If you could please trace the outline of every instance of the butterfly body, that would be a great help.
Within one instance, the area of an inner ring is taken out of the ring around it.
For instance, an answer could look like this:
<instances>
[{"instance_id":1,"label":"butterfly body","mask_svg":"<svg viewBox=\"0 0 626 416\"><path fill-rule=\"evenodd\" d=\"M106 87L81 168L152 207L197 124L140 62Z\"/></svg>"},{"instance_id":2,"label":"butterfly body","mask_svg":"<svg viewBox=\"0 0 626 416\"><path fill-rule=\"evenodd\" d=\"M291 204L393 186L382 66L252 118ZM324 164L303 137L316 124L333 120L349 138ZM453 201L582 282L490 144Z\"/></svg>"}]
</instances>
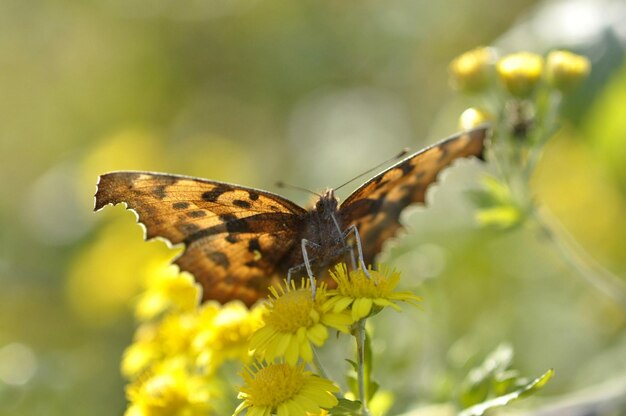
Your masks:
<instances>
[{"instance_id":1,"label":"butterfly body","mask_svg":"<svg viewBox=\"0 0 626 416\"><path fill-rule=\"evenodd\" d=\"M276 194L243 186L185 176L159 173L122 171L101 175L96 194L96 211L108 204L124 203L137 214L138 220L146 227L146 238L162 237L174 244L184 244L186 250L174 261L183 270L191 272L202 286L204 300L214 299L223 303L236 298L249 305L268 294L268 286L278 284L290 270L308 265L316 275L344 258L359 244L360 258L367 265L372 264L387 239L393 236L401 226L399 220L401 212L411 204L424 203L426 190L436 179L440 171L458 158L473 156L482 157L487 128L478 128L454 136L405 158L366 182L340 204L331 189L322 193L312 208L308 210Z\"/></svg>"},{"instance_id":2,"label":"butterfly body","mask_svg":"<svg viewBox=\"0 0 626 416\"><path fill-rule=\"evenodd\" d=\"M345 255L349 253L353 246L347 239L347 230L342 223L338 199L334 196L334 189L328 189L321 195L314 205L302 219L303 228L296 240L301 243L293 247L285 261L281 263L282 267L279 271L283 274L291 276L292 272L299 272L303 274L308 264L310 270L318 277L324 274L328 267L344 259Z\"/></svg>"}]
</instances>

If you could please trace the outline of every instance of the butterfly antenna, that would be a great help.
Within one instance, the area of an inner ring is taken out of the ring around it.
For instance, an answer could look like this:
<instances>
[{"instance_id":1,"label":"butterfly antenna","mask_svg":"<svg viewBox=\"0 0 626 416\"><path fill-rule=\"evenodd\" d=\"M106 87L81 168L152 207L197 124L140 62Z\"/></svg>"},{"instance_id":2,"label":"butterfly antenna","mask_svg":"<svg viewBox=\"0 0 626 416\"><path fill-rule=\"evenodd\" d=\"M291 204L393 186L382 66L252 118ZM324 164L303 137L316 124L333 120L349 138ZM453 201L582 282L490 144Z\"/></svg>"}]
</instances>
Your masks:
<instances>
[{"instance_id":1,"label":"butterfly antenna","mask_svg":"<svg viewBox=\"0 0 626 416\"><path fill-rule=\"evenodd\" d=\"M334 189L335 191L347 185L357 179L363 176L381 168L383 166L404 156L409 152L409 148L404 148L403 150L393 157L360 174L356 176L344 183Z\"/></svg>"},{"instance_id":2,"label":"butterfly antenna","mask_svg":"<svg viewBox=\"0 0 626 416\"><path fill-rule=\"evenodd\" d=\"M280 181L276 181L275 185L280 188L288 188L297 190L305 192L316 196L321 197L321 195L315 192L305 188L289 184L284 183L286 182Z\"/></svg>"}]
</instances>

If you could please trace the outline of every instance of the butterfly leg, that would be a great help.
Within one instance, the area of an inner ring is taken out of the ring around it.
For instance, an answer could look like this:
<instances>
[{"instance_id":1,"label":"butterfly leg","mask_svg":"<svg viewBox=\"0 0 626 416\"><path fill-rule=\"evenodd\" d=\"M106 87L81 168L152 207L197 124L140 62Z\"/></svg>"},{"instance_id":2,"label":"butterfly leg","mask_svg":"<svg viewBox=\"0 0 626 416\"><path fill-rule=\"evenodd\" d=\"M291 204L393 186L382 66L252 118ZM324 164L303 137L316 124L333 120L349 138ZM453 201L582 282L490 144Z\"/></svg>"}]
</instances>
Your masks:
<instances>
[{"instance_id":1,"label":"butterfly leg","mask_svg":"<svg viewBox=\"0 0 626 416\"><path fill-rule=\"evenodd\" d=\"M357 249L359 264L367 277L371 278L368 270L366 265L365 265L363 253L361 240L360 235L356 226L357 225L352 225L342 234L345 241L352 232L354 235Z\"/></svg>"},{"instance_id":2,"label":"butterfly leg","mask_svg":"<svg viewBox=\"0 0 626 416\"><path fill-rule=\"evenodd\" d=\"M304 263L291 267L289 270L288 268L287 278L287 282L289 286L291 283L292 277L292 273L293 273L298 270L303 269L305 266L305 264Z\"/></svg>"},{"instance_id":3,"label":"butterfly leg","mask_svg":"<svg viewBox=\"0 0 626 416\"><path fill-rule=\"evenodd\" d=\"M342 236L342 237L341 241L343 245L343 249L350 254L350 258L353 271L357 269L357 265L356 261L352 247L348 245L346 241L347 233L344 234L344 233L341 228L337 219L334 214L331 214L331 217L337 230Z\"/></svg>"},{"instance_id":4,"label":"butterfly leg","mask_svg":"<svg viewBox=\"0 0 626 416\"><path fill-rule=\"evenodd\" d=\"M310 280L311 284L313 299L315 299L316 291L316 281L311 268L310 260L308 256L307 250L307 246L312 247L319 248L320 245L311 241L302 238L301 242L301 246L303 257L304 263L303 263L305 267Z\"/></svg>"}]
</instances>

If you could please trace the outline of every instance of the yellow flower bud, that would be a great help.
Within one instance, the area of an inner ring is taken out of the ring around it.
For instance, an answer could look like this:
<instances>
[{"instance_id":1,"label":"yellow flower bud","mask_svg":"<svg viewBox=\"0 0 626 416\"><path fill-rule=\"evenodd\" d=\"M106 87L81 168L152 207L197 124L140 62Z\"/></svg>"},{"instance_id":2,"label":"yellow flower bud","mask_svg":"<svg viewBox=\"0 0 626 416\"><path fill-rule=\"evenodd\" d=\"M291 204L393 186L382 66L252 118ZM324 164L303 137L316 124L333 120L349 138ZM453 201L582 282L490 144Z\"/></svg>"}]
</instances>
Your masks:
<instances>
[{"instance_id":1,"label":"yellow flower bud","mask_svg":"<svg viewBox=\"0 0 626 416\"><path fill-rule=\"evenodd\" d=\"M476 127L480 125L493 119L492 115L488 112L482 109L472 107L467 109L463 112L459 118L459 130L468 130Z\"/></svg>"},{"instance_id":2,"label":"yellow flower bud","mask_svg":"<svg viewBox=\"0 0 626 416\"><path fill-rule=\"evenodd\" d=\"M551 86L563 92L567 92L572 90L576 87L586 78L590 71L591 66L589 61L586 57L566 51L555 50L549 53L547 57L546 70L546 79Z\"/></svg>"},{"instance_id":3,"label":"yellow flower bud","mask_svg":"<svg viewBox=\"0 0 626 416\"><path fill-rule=\"evenodd\" d=\"M479 92L485 89L490 82L493 66L495 59L495 52L492 48L484 47L480 47L464 53L456 58L450 63L449 68L451 83L455 89L465 92L473 93L474 92Z\"/></svg>"},{"instance_id":4,"label":"yellow flower bud","mask_svg":"<svg viewBox=\"0 0 626 416\"><path fill-rule=\"evenodd\" d=\"M501 81L508 92L512 95L519 98L525 98L532 94L541 76L543 68L543 58L539 55L528 52L519 52L513 54L507 55L497 62L496 69Z\"/></svg>"}]
</instances>

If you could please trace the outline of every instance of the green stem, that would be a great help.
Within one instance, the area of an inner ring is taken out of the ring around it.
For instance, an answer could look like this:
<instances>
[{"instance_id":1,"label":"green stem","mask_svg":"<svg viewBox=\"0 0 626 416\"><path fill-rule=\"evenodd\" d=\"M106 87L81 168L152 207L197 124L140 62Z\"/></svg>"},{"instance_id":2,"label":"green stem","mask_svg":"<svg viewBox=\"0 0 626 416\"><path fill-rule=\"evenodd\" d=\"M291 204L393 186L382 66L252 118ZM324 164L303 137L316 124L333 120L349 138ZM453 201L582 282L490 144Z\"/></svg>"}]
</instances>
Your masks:
<instances>
[{"instance_id":1,"label":"green stem","mask_svg":"<svg viewBox=\"0 0 626 416\"><path fill-rule=\"evenodd\" d=\"M531 150L526 164L523 169L523 174L526 180L529 182L543 151L544 146L556 130L558 115L562 97L560 93L554 93L548 95L545 99L546 101L544 115L541 119L538 120L537 132L535 136L537 139Z\"/></svg>"},{"instance_id":2,"label":"green stem","mask_svg":"<svg viewBox=\"0 0 626 416\"><path fill-rule=\"evenodd\" d=\"M365 344L366 330L365 328L366 318L359 320L356 324L356 333L355 335L357 347L358 380L359 398L362 404L362 412L363 416L371 416L367 406L367 402L365 388L365 376L366 378L365 369Z\"/></svg>"},{"instance_id":3,"label":"green stem","mask_svg":"<svg viewBox=\"0 0 626 416\"><path fill-rule=\"evenodd\" d=\"M320 376L324 378L329 379L329 378L319 358L319 356L316 349L312 347L313 353L313 364L317 372Z\"/></svg>"},{"instance_id":4,"label":"green stem","mask_svg":"<svg viewBox=\"0 0 626 416\"><path fill-rule=\"evenodd\" d=\"M621 279L603 267L592 258L565 229L559 222L544 209L540 211L535 207L531 212L532 218L539 227L542 232L555 247L565 261L582 277L590 284L599 291L611 298L626 311L626 283Z\"/></svg>"}]
</instances>

